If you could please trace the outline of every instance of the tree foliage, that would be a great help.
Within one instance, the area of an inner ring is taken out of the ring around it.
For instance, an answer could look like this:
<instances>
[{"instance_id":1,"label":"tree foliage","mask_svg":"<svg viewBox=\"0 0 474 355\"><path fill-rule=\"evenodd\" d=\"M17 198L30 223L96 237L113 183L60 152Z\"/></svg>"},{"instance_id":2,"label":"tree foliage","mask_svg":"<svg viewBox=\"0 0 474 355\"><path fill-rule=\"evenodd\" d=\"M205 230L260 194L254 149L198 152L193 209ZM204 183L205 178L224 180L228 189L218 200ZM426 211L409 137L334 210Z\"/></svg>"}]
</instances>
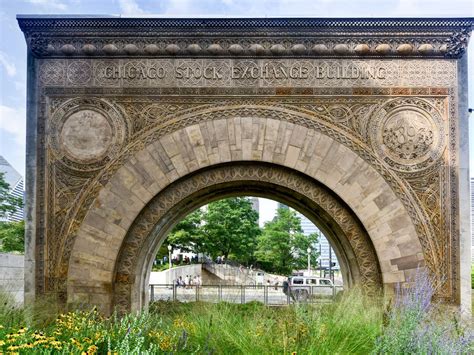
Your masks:
<instances>
[{"instance_id":1,"label":"tree foliage","mask_svg":"<svg viewBox=\"0 0 474 355\"><path fill-rule=\"evenodd\" d=\"M0 251L5 252L17 252L24 253L24 243L25 225L23 220L19 222L0 222Z\"/></svg>"},{"instance_id":2,"label":"tree foliage","mask_svg":"<svg viewBox=\"0 0 474 355\"><path fill-rule=\"evenodd\" d=\"M24 222L0 222L0 251L5 252L24 252L24 235L25 231ZM5 219L22 207L22 199L15 197L10 194L10 186L5 180L4 173L0 173L0 218Z\"/></svg>"},{"instance_id":3,"label":"tree foliage","mask_svg":"<svg viewBox=\"0 0 474 355\"><path fill-rule=\"evenodd\" d=\"M203 219L202 231L203 239L203 247L206 253L214 257L221 255L227 258L231 255L241 262L248 262L252 260L260 230L258 223L258 213L252 207L252 203L248 198L242 197L234 197L216 201L209 204Z\"/></svg>"},{"instance_id":4,"label":"tree foliage","mask_svg":"<svg viewBox=\"0 0 474 355\"><path fill-rule=\"evenodd\" d=\"M305 269L307 265L307 247L313 248L318 240L318 234L304 235L301 225L301 221L296 212L288 208L278 209L277 214L273 220L266 223L262 231L258 224L258 214L252 207L251 201L244 197L233 197L209 203L206 209L199 209L191 213L174 227L156 257L161 258L168 255L167 244L186 252L201 253L213 257L224 256L238 261L245 264L253 264L258 263L265 271L285 274L289 274L296 269ZM310 255L312 265L316 266L319 253L314 249Z\"/></svg>"},{"instance_id":5,"label":"tree foliage","mask_svg":"<svg viewBox=\"0 0 474 355\"><path fill-rule=\"evenodd\" d=\"M201 209L197 209L189 214L175 226L168 236L164 244L166 246L169 244L175 248L179 248L183 251L197 253L203 252L202 228L203 212Z\"/></svg>"},{"instance_id":6,"label":"tree foliage","mask_svg":"<svg viewBox=\"0 0 474 355\"><path fill-rule=\"evenodd\" d=\"M244 263L252 260L256 245L257 236L261 233L258 224L258 214L252 207L251 201L244 197L236 197L224 199L209 203L206 209L198 209L188 215L174 227L160 251L158 257L166 255L165 247L169 244L184 251L196 253L203 253L212 257L223 256L227 258L230 256Z\"/></svg>"},{"instance_id":7,"label":"tree foliage","mask_svg":"<svg viewBox=\"0 0 474 355\"><path fill-rule=\"evenodd\" d=\"M257 260L264 270L284 274L290 274L293 270L306 268L307 264L307 247L313 249L318 240L318 235L314 233L307 236L303 234L300 220L295 211L287 208L279 208L274 219L266 223L258 240L257 248L255 254ZM310 255L311 259L311 264L315 266L319 255L318 251L312 250Z\"/></svg>"}]
</instances>

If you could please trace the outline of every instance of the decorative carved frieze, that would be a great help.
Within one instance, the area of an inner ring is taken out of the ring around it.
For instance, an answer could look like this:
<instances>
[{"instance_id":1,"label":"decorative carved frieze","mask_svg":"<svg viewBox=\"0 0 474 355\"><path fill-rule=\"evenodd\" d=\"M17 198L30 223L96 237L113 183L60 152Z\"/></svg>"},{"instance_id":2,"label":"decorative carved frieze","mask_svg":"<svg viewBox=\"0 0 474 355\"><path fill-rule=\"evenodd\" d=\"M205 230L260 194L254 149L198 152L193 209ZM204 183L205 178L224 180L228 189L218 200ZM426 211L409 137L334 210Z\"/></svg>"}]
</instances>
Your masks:
<instances>
[{"instance_id":1,"label":"decorative carved frieze","mask_svg":"<svg viewBox=\"0 0 474 355\"><path fill-rule=\"evenodd\" d=\"M388 20L341 19L337 20L321 19L237 19L204 19L194 28L189 26L195 22L191 19L133 19L103 18L91 19L71 18L67 19L41 18L31 18L19 16L18 21L25 34L31 51L38 57L106 57L121 56L174 57L323 57L327 58L358 57L443 57L456 58L462 55L467 45L466 36L470 31L473 23L472 19L392 19ZM256 23L265 23L265 29L257 27ZM136 28L141 28L139 37Z\"/></svg>"}]
</instances>

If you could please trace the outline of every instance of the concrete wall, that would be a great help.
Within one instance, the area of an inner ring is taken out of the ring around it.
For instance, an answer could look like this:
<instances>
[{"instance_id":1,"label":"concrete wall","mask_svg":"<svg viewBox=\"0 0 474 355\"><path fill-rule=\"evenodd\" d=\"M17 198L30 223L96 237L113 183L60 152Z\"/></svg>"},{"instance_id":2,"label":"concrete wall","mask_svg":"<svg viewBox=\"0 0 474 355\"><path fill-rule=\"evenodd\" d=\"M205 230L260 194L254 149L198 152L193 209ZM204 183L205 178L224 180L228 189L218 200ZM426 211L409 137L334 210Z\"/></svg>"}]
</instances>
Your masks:
<instances>
[{"instance_id":1,"label":"concrete wall","mask_svg":"<svg viewBox=\"0 0 474 355\"><path fill-rule=\"evenodd\" d=\"M11 295L19 304L23 304L24 292L24 256L22 255L0 253L0 291L5 292Z\"/></svg>"},{"instance_id":2,"label":"concrete wall","mask_svg":"<svg viewBox=\"0 0 474 355\"><path fill-rule=\"evenodd\" d=\"M149 284L171 284L175 280L181 276L184 280L185 275L191 275L191 277L198 276L202 276L201 269L201 264L194 264L188 265L183 266L175 267L170 270L163 271L159 272L151 272Z\"/></svg>"}]
</instances>

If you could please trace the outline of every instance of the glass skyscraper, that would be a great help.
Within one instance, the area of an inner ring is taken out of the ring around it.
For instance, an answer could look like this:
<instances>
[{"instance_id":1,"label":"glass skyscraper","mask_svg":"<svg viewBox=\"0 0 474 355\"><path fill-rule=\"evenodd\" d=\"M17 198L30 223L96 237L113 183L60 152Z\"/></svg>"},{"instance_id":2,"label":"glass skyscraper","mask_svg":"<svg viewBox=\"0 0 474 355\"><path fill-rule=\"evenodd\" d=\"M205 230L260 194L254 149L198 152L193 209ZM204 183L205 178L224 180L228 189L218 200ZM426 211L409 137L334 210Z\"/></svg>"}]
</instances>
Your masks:
<instances>
[{"instance_id":1,"label":"glass skyscraper","mask_svg":"<svg viewBox=\"0 0 474 355\"><path fill-rule=\"evenodd\" d=\"M308 235L312 233L316 233L319 234L318 244L314 246L320 253L320 262L322 267L328 268L330 260L334 263L333 269L339 269L339 264L337 258L328 241L324 235L320 231L310 220L301 213L297 212L297 213L301 220L301 224L304 234Z\"/></svg>"},{"instance_id":2,"label":"glass skyscraper","mask_svg":"<svg viewBox=\"0 0 474 355\"><path fill-rule=\"evenodd\" d=\"M5 182L9 185L9 189L8 193L13 196L22 199L24 202L24 182L22 177L8 162L4 157L0 155L0 171L4 176ZM2 220L6 221L13 222L18 222L24 219L24 208L18 208L15 212L9 215Z\"/></svg>"}]
</instances>

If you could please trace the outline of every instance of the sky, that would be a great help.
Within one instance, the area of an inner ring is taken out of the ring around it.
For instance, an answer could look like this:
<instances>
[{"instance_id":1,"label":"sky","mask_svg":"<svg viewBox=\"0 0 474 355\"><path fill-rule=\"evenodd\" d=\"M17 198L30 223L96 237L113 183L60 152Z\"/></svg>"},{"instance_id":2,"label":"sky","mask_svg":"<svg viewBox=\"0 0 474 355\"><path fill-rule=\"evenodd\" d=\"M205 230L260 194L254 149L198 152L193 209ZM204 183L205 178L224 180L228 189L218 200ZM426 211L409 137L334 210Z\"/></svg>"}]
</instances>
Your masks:
<instances>
[{"instance_id":1,"label":"sky","mask_svg":"<svg viewBox=\"0 0 474 355\"><path fill-rule=\"evenodd\" d=\"M17 25L16 14L97 14L131 16L157 16L180 17L206 16L219 17L270 17L277 16L332 17L474 17L474 0L298 0L144 0L0 0L0 152L20 174L24 175L25 170L26 92L26 47L23 35ZM469 60L468 64L470 81L469 90L469 107L474 108L474 39L469 46ZM261 219L266 220L272 217L276 202L261 199ZM471 176L474 176L474 123L470 128L470 156ZM474 119L474 112L470 119Z\"/></svg>"}]
</instances>

